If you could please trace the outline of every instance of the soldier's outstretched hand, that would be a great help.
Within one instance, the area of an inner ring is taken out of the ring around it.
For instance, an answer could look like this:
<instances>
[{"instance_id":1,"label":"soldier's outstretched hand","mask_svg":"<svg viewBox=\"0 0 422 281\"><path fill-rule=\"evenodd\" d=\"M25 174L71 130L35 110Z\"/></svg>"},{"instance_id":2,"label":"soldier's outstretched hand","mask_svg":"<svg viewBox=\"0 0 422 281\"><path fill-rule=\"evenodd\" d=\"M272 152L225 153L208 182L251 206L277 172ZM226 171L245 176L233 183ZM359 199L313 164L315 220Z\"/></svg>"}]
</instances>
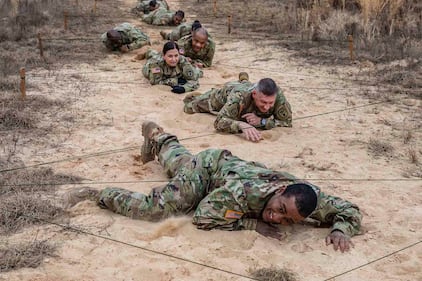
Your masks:
<instances>
[{"instance_id":1,"label":"soldier's outstretched hand","mask_svg":"<svg viewBox=\"0 0 422 281\"><path fill-rule=\"evenodd\" d=\"M242 130L243 134L246 139L251 141L256 142L260 141L262 138L261 134L256 128L249 124L244 122L240 122L239 125L240 129Z\"/></svg>"},{"instance_id":2,"label":"soldier's outstretched hand","mask_svg":"<svg viewBox=\"0 0 422 281\"><path fill-rule=\"evenodd\" d=\"M334 244L333 245L335 251L336 249L336 252L339 248L341 252L349 251L351 246L352 248L354 245L349 236L340 231L332 231L326 238L326 245Z\"/></svg>"},{"instance_id":3,"label":"soldier's outstretched hand","mask_svg":"<svg viewBox=\"0 0 422 281\"><path fill-rule=\"evenodd\" d=\"M259 117L253 113L247 113L241 116L241 117L247 120L247 124L248 123L254 126L258 126L261 125L261 117Z\"/></svg>"},{"instance_id":4,"label":"soldier's outstretched hand","mask_svg":"<svg viewBox=\"0 0 422 281\"><path fill-rule=\"evenodd\" d=\"M274 238L279 240L283 237L281 237L280 229L277 227L267 223L260 220L257 221L256 231L262 235L267 237Z\"/></svg>"}]
</instances>

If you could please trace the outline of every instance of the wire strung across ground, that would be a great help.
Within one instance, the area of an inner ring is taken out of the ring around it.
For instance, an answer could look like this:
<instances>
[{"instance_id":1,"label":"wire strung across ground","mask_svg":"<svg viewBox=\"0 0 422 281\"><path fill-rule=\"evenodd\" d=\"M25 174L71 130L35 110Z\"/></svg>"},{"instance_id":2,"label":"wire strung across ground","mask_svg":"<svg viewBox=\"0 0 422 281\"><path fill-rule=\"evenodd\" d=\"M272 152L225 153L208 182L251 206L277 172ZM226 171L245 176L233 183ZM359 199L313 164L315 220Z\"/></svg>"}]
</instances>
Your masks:
<instances>
[{"instance_id":1,"label":"wire strung across ground","mask_svg":"<svg viewBox=\"0 0 422 281\"><path fill-rule=\"evenodd\" d=\"M78 159L82 159L99 156L122 152L130 150L139 149L138 145L114 150L103 151L79 156L70 157L65 159L47 162L25 166L0 170L0 173L5 172L13 171L30 168L51 164L55 163L64 162L70 161ZM345 111L357 109L380 104L388 102L386 101L379 101L381 102L368 103L370 104L356 106L348 108L331 111L312 115L295 118L292 120L299 120L317 117L317 116L321 116ZM195 136L180 139L180 141L187 140L209 136L217 135L217 133L211 133Z\"/></svg>"},{"instance_id":2,"label":"wire strung across ground","mask_svg":"<svg viewBox=\"0 0 422 281\"><path fill-rule=\"evenodd\" d=\"M9 187L32 186L51 186L74 185L97 185L120 184L126 184L149 183L168 183L169 180L147 180L125 181L95 181L73 182L64 182L60 183L54 182L25 183L13 184L4 184L0 185L0 187ZM409 182L422 181L422 178L295 178L295 180L302 181L330 181L353 182ZM262 179L259 177L233 177L229 180L241 180L258 179ZM180 179L180 181L189 182L195 182L201 180L195 179ZM227 178L222 178L214 177L213 180L222 180ZM172 181L179 181L173 178Z\"/></svg>"}]
</instances>

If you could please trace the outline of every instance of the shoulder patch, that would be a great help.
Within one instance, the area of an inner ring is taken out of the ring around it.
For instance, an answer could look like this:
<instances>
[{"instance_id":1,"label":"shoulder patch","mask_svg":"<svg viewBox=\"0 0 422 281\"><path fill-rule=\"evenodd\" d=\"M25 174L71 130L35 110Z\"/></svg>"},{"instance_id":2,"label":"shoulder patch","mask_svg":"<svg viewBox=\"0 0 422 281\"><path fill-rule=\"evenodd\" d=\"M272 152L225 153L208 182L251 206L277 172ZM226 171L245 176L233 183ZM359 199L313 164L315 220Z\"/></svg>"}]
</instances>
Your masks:
<instances>
[{"instance_id":1,"label":"shoulder patch","mask_svg":"<svg viewBox=\"0 0 422 281\"><path fill-rule=\"evenodd\" d=\"M230 219L240 219L243 215L243 213L238 211L231 210L227 210L224 217Z\"/></svg>"},{"instance_id":2,"label":"shoulder patch","mask_svg":"<svg viewBox=\"0 0 422 281\"><path fill-rule=\"evenodd\" d=\"M155 74L162 72L160 71L162 70L158 67L154 67L152 70L152 73Z\"/></svg>"}]
</instances>

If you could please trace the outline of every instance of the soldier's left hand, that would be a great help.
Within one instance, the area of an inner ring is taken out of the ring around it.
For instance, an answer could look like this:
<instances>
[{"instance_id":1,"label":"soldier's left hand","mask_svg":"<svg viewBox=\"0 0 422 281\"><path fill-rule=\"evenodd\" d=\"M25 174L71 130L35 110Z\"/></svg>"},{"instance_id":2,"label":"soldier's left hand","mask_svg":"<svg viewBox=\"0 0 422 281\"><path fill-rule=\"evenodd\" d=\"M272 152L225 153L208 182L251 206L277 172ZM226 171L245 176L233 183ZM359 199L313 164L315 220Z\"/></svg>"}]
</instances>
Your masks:
<instances>
[{"instance_id":1,"label":"soldier's left hand","mask_svg":"<svg viewBox=\"0 0 422 281\"><path fill-rule=\"evenodd\" d=\"M205 66L201 63L195 63L195 66L198 68L202 68Z\"/></svg>"},{"instance_id":2,"label":"soldier's left hand","mask_svg":"<svg viewBox=\"0 0 422 281\"><path fill-rule=\"evenodd\" d=\"M257 116L253 113L247 113L243 115L242 114L242 118L245 118L248 124L255 126L256 126L260 125L261 121L261 118Z\"/></svg>"},{"instance_id":3,"label":"soldier's left hand","mask_svg":"<svg viewBox=\"0 0 422 281\"><path fill-rule=\"evenodd\" d=\"M332 232L326 237L326 244L327 246L331 244L333 244L334 250L336 250L336 252L339 248L341 252L349 251L351 246L352 248L354 245L349 236L340 231L337 230Z\"/></svg>"}]
</instances>

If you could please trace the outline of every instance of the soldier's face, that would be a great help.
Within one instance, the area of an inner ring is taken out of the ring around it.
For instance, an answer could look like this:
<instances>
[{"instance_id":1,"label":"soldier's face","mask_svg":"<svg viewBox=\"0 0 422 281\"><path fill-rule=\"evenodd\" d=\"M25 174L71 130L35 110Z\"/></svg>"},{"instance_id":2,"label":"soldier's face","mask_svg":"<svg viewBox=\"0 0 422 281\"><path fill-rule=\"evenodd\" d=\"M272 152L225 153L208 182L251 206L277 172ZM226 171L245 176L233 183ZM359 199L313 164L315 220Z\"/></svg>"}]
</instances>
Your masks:
<instances>
[{"instance_id":1,"label":"soldier's face","mask_svg":"<svg viewBox=\"0 0 422 281\"><path fill-rule=\"evenodd\" d=\"M205 44L206 44L208 39L207 36L199 33L195 33L192 37L192 48L195 52L199 52L200 50L204 48Z\"/></svg>"},{"instance_id":2,"label":"soldier's face","mask_svg":"<svg viewBox=\"0 0 422 281\"><path fill-rule=\"evenodd\" d=\"M179 16L177 16L175 15L173 19L175 25L178 25L182 22L183 18Z\"/></svg>"},{"instance_id":3,"label":"soldier's face","mask_svg":"<svg viewBox=\"0 0 422 281\"><path fill-rule=\"evenodd\" d=\"M262 93L255 90L252 94L252 98L254 99L255 106L257 107L260 112L265 113L267 112L274 106L276 98L276 95L270 96L265 95Z\"/></svg>"},{"instance_id":4,"label":"soldier's face","mask_svg":"<svg viewBox=\"0 0 422 281\"><path fill-rule=\"evenodd\" d=\"M296 206L295 200L295 196L285 197L283 196L281 191L275 193L273 197L268 201L262 213L262 218L264 222L276 224L288 225L296 223L306 219L300 215Z\"/></svg>"},{"instance_id":5,"label":"soldier's face","mask_svg":"<svg viewBox=\"0 0 422 281\"><path fill-rule=\"evenodd\" d=\"M177 49L170 49L172 50L168 50L163 56L164 59L167 65L171 67L176 67L179 61L179 53Z\"/></svg>"}]
</instances>

